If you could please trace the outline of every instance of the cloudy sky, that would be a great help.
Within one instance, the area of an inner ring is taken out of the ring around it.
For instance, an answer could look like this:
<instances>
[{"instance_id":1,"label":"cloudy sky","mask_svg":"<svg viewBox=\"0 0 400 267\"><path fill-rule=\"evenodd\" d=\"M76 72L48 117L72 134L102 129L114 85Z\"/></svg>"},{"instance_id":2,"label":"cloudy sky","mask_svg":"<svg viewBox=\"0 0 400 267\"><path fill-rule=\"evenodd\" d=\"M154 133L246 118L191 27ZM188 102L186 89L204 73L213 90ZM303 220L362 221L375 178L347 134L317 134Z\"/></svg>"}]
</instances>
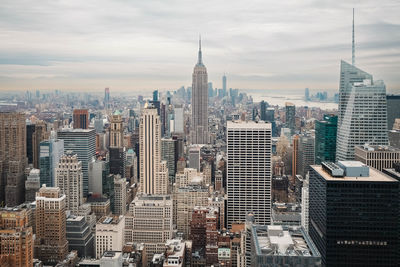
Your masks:
<instances>
[{"instance_id":1,"label":"cloudy sky","mask_svg":"<svg viewBox=\"0 0 400 267\"><path fill-rule=\"evenodd\" d=\"M400 90L400 2L396 0L366 0L360 1L338 0L307 0L263 1L169 0L0 0L0 90L55 89L96 91L108 87L115 91L138 91L158 89L175 89L183 85L190 85L192 71L197 59L198 34L202 34L203 46L203 58L209 74L209 79L217 87L221 87L221 77L226 71L228 79L228 87L254 89L299 89L303 88L337 90L340 59L351 61L351 34L352 8L356 7L356 65L373 74L375 79L383 79L389 91Z\"/></svg>"}]
</instances>

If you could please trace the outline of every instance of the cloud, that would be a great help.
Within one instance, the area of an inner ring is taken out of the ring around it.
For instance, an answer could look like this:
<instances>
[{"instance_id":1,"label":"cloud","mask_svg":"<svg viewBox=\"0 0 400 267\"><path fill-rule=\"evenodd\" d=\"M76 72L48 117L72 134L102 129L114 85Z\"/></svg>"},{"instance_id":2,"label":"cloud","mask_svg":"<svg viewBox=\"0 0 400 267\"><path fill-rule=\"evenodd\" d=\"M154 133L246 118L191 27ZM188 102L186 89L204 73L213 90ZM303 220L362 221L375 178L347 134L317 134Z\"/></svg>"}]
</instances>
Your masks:
<instances>
[{"instance_id":1,"label":"cloud","mask_svg":"<svg viewBox=\"0 0 400 267\"><path fill-rule=\"evenodd\" d=\"M174 89L184 85L190 85L192 69L196 61L198 35L202 33L204 61L208 69L209 79L220 88L222 72L228 72L229 87L258 89L271 88L323 88L337 91L339 59L351 60L351 8L356 7L356 57L357 65L384 80L389 89L400 89L400 17L400 5L398 1L385 0L376 5L376 1L371 0L361 1L294 1L251 1L247 3L240 1L186 1L170 0L166 1L90 0L83 1L73 0L40 0L2 0L0 7L0 90L13 89L25 90L32 88L52 89L61 87L73 90L92 90L108 86L117 90L131 90Z\"/></svg>"}]
</instances>

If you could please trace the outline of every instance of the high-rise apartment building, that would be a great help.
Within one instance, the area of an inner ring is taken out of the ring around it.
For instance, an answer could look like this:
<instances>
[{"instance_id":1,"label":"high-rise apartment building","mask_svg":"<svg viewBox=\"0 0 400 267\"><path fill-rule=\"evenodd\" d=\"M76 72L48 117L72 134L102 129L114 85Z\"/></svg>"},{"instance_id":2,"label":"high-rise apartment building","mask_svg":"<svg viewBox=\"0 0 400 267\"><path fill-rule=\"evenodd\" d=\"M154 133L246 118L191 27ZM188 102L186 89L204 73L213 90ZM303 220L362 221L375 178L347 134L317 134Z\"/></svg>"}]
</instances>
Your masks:
<instances>
[{"instance_id":1,"label":"high-rise apartment building","mask_svg":"<svg viewBox=\"0 0 400 267\"><path fill-rule=\"evenodd\" d=\"M207 144L208 142L208 81L207 70L205 66L202 61L201 41L200 39L199 44L198 61L194 68L192 79L192 131L192 135L191 144Z\"/></svg>"},{"instance_id":2,"label":"high-rise apartment building","mask_svg":"<svg viewBox=\"0 0 400 267\"><path fill-rule=\"evenodd\" d=\"M158 173L160 168L161 154L161 131L160 118L157 113L157 109L153 107L146 107L142 112L140 119L139 133L140 147L139 145L140 154L139 158L140 164L140 170L141 192L148 194L155 194L156 189L159 185L159 180Z\"/></svg>"},{"instance_id":3,"label":"high-rise apartment building","mask_svg":"<svg viewBox=\"0 0 400 267\"><path fill-rule=\"evenodd\" d=\"M0 209L0 263L6 266L20 267L31 266L33 265L33 232L32 228L29 224L29 213L27 209L13 208L9 208L7 209Z\"/></svg>"},{"instance_id":4,"label":"high-rise apartment building","mask_svg":"<svg viewBox=\"0 0 400 267\"><path fill-rule=\"evenodd\" d=\"M383 171L383 169L389 169L393 168L393 164L400 161L400 149L389 146L381 146L366 145L362 146L355 146L355 160L359 161L363 163L380 171Z\"/></svg>"},{"instance_id":5,"label":"high-rise apartment building","mask_svg":"<svg viewBox=\"0 0 400 267\"><path fill-rule=\"evenodd\" d=\"M8 206L16 206L24 201L24 181L25 183L24 171L27 164L26 151L26 137L25 114L21 113L7 112L1 112L0 115L0 202Z\"/></svg>"},{"instance_id":6,"label":"high-rise apartment building","mask_svg":"<svg viewBox=\"0 0 400 267\"><path fill-rule=\"evenodd\" d=\"M73 112L73 128L76 129L88 129L89 125L89 114L87 109L74 109Z\"/></svg>"},{"instance_id":7,"label":"high-rise apartment building","mask_svg":"<svg viewBox=\"0 0 400 267\"><path fill-rule=\"evenodd\" d=\"M125 215L127 210L126 208L127 206L127 193L126 182L126 178L121 178L121 176L119 175L114 175L114 214L117 215Z\"/></svg>"},{"instance_id":8,"label":"high-rise apartment building","mask_svg":"<svg viewBox=\"0 0 400 267\"><path fill-rule=\"evenodd\" d=\"M96 223L95 246L95 253L97 260L107 251L122 251L123 246L125 242L124 241L124 237L125 217L122 215L118 216L113 216L111 217L107 216L103 217Z\"/></svg>"},{"instance_id":9,"label":"high-rise apartment building","mask_svg":"<svg viewBox=\"0 0 400 267\"><path fill-rule=\"evenodd\" d=\"M396 118L400 118L400 107L399 109L400 103L400 95L388 95L386 96L387 106L387 126L390 131L393 127Z\"/></svg>"},{"instance_id":10,"label":"high-rise apartment building","mask_svg":"<svg viewBox=\"0 0 400 267\"><path fill-rule=\"evenodd\" d=\"M336 160L350 160L354 159L354 146L359 145L363 145L366 143L374 145L388 145L386 98L386 87L382 81L374 81L371 75L346 62L341 61L341 69L339 95L339 103L338 122L337 139Z\"/></svg>"},{"instance_id":11,"label":"high-rise apartment building","mask_svg":"<svg viewBox=\"0 0 400 267\"><path fill-rule=\"evenodd\" d=\"M145 263L149 263L152 259L154 254L159 253L164 253L165 249L165 243L167 240L172 238L173 232L173 224L172 220L173 206L173 201L169 195L145 195L141 194L134 199L130 205L129 212L126 217L124 232L126 243L132 242L139 243L144 243L144 244L146 250L147 258L142 260Z\"/></svg>"},{"instance_id":12,"label":"high-rise apartment building","mask_svg":"<svg viewBox=\"0 0 400 267\"><path fill-rule=\"evenodd\" d=\"M352 266L356 265L365 266L398 266L399 236L399 181L361 163L356 161L339 161L338 164L324 162L320 165L315 165L311 167L309 182L309 233L321 255L323 266Z\"/></svg>"},{"instance_id":13,"label":"high-rise apartment building","mask_svg":"<svg viewBox=\"0 0 400 267\"><path fill-rule=\"evenodd\" d=\"M295 120L296 122L295 113L296 109L294 104L292 103L286 102L285 105L285 116L286 122L285 125L287 126L285 127L290 129L292 136L295 132L296 126Z\"/></svg>"},{"instance_id":14,"label":"high-rise apartment building","mask_svg":"<svg viewBox=\"0 0 400 267\"><path fill-rule=\"evenodd\" d=\"M325 114L322 121L315 121L315 163L320 165L322 161L330 162L335 162L336 154L336 148L337 128L337 124L338 116L331 114Z\"/></svg>"},{"instance_id":15,"label":"high-rise apartment building","mask_svg":"<svg viewBox=\"0 0 400 267\"><path fill-rule=\"evenodd\" d=\"M83 182L82 163L78 159L76 154L72 154L69 150L60 160L57 168L56 169L56 186L60 189L61 193L65 195L66 209L71 211L74 215L78 215L79 208L83 202Z\"/></svg>"},{"instance_id":16,"label":"high-rise apartment building","mask_svg":"<svg viewBox=\"0 0 400 267\"><path fill-rule=\"evenodd\" d=\"M68 242L66 238L66 196L62 194L60 189L56 187L50 187L42 186L36 196L36 208L35 212L36 236L34 249L35 253L35 257L47 264L52 264L54 265L65 258L68 253Z\"/></svg>"},{"instance_id":17,"label":"high-rise apartment building","mask_svg":"<svg viewBox=\"0 0 400 267\"><path fill-rule=\"evenodd\" d=\"M46 186L51 187L55 186L55 176L56 174L55 169L58 165L61 158L64 154L64 140L52 139L48 139L50 140L40 142L40 156L39 160L40 176L40 185L46 184Z\"/></svg>"},{"instance_id":18,"label":"high-rise apartment building","mask_svg":"<svg viewBox=\"0 0 400 267\"><path fill-rule=\"evenodd\" d=\"M258 123L241 121L237 122L231 122L227 121L227 192L228 196L227 207L227 224L229 229L234 222L245 222L246 216L249 212L253 212L255 216L257 223L264 224L269 224L271 221L271 179L272 175L271 158L272 149L271 138L271 124L263 122Z\"/></svg>"},{"instance_id":19,"label":"high-rise apartment building","mask_svg":"<svg viewBox=\"0 0 400 267\"><path fill-rule=\"evenodd\" d=\"M78 156L78 160L82 162L83 182L83 193L86 197L88 193L88 176L89 178L88 170L88 166L91 159L95 156L96 148L96 144L95 142L96 138L95 129L75 129L65 128L58 131L57 134L58 139L64 140L64 151L71 151Z\"/></svg>"}]
</instances>

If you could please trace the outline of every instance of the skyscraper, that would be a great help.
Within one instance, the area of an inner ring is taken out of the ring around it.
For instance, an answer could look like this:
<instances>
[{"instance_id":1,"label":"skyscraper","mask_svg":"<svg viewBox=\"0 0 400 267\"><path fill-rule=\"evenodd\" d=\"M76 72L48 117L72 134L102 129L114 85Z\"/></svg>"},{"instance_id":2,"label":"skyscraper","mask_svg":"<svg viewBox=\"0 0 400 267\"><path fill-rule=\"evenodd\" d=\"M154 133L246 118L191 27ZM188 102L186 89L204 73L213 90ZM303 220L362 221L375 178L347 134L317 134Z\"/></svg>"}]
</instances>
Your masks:
<instances>
[{"instance_id":1,"label":"skyscraper","mask_svg":"<svg viewBox=\"0 0 400 267\"><path fill-rule=\"evenodd\" d=\"M222 78L222 89L225 93L227 89L227 79L225 73L224 74Z\"/></svg>"},{"instance_id":2,"label":"skyscraper","mask_svg":"<svg viewBox=\"0 0 400 267\"><path fill-rule=\"evenodd\" d=\"M161 140L162 146L162 160L165 160L167 163L167 165L169 173L169 181L170 181L172 185L175 181L175 177L177 165L178 155L177 145L178 141L173 139L168 139L164 138Z\"/></svg>"},{"instance_id":3,"label":"skyscraper","mask_svg":"<svg viewBox=\"0 0 400 267\"><path fill-rule=\"evenodd\" d=\"M374 81L371 75L355 66L354 13L354 8L353 11L352 46L352 65L342 60L340 74L339 99L338 124L337 139L336 160L349 160L354 159L354 146L367 143L375 145L388 145L388 134L386 98L386 87L382 81Z\"/></svg>"},{"instance_id":4,"label":"skyscraper","mask_svg":"<svg viewBox=\"0 0 400 267\"><path fill-rule=\"evenodd\" d=\"M388 176L357 161L339 161L339 164L329 163L322 163L322 167L318 165L311 166L309 182L309 233L316 246L321 254L323 266L398 266L399 237L399 182L395 179Z\"/></svg>"},{"instance_id":5,"label":"skyscraper","mask_svg":"<svg viewBox=\"0 0 400 267\"><path fill-rule=\"evenodd\" d=\"M311 100L310 99L309 88L305 88L305 101Z\"/></svg>"},{"instance_id":6,"label":"skyscraper","mask_svg":"<svg viewBox=\"0 0 400 267\"><path fill-rule=\"evenodd\" d=\"M286 111L286 128L289 128L291 132L292 136L294 134L295 130L295 105L292 103L287 102L285 103Z\"/></svg>"},{"instance_id":7,"label":"skyscraper","mask_svg":"<svg viewBox=\"0 0 400 267\"><path fill-rule=\"evenodd\" d=\"M56 169L56 187L60 188L61 193L66 195L66 209L71 211L74 215L78 215L78 211L83 202L83 182L82 163L78 159L76 154L72 154L69 150L60 160L57 168Z\"/></svg>"},{"instance_id":8,"label":"skyscraper","mask_svg":"<svg viewBox=\"0 0 400 267\"><path fill-rule=\"evenodd\" d=\"M261 101L260 106L260 114L261 118L260 119L264 121L267 121L267 110L266 110L268 107L268 103L264 102L266 101Z\"/></svg>"},{"instance_id":9,"label":"skyscraper","mask_svg":"<svg viewBox=\"0 0 400 267\"><path fill-rule=\"evenodd\" d=\"M240 121L234 122L227 121L227 192L228 196L227 209L227 224L229 229L233 222L245 222L246 216L249 212L253 212L258 224L269 224L271 221L271 152L272 147L271 140L271 124L262 122L261 123Z\"/></svg>"},{"instance_id":10,"label":"skyscraper","mask_svg":"<svg viewBox=\"0 0 400 267\"><path fill-rule=\"evenodd\" d=\"M153 101L159 101L159 94L158 90L154 90L153 93Z\"/></svg>"},{"instance_id":11,"label":"skyscraper","mask_svg":"<svg viewBox=\"0 0 400 267\"><path fill-rule=\"evenodd\" d=\"M26 135L25 116L23 113L1 112L0 115L0 203L4 203L9 206L16 206L24 201L24 171L27 164L26 151Z\"/></svg>"},{"instance_id":12,"label":"skyscraper","mask_svg":"<svg viewBox=\"0 0 400 267\"><path fill-rule=\"evenodd\" d=\"M104 102L104 106L107 110L109 108L110 98L110 92L109 88L105 88Z\"/></svg>"},{"instance_id":13,"label":"skyscraper","mask_svg":"<svg viewBox=\"0 0 400 267\"><path fill-rule=\"evenodd\" d=\"M208 82L207 70L205 66L202 61L201 41L200 39L199 44L198 61L194 68L192 79L192 140L192 144L204 144L208 143Z\"/></svg>"},{"instance_id":14,"label":"skyscraper","mask_svg":"<svg viewBox=\"0 0 400 267\"><path fill-rule=\"evenodd\" d=\"M157 113L157 109L151 106L148 106L143 109L140 119L139 132L139 140L140 144L139 148L140 152L140 174L141 192L148 194L155 194L156 188L159 184L158 177L158 172L160 167L161 155L161 131L160 118Z\"/></svg>"},{"instance_id":15,"label":"skyscraper","mask_svg":"<svg viewBox=\"0 0 400 267\"><path fill-rule=\"evenodd\" d=\"M36 212L35 216L36 224L36 236L34 249L35 251L35 256L46 264L52 264L54 265L65 258L68 252L68 242L66 238L66 196L62 194L60 189L56 187L49 187L43 186L36 195Z\"/></svg>"},{"instance_id":16,"label":"skyscraper","mask_svg":"<svg viewBox=\"0 0 400 267\"><path fill-rule=\"evenodd\" d=\"M52 139L47 140L49 141L42 141L40 144L40 156L39 160L40 176L40 187L44 184L49 187L55 186L55 178L56 174L55 170L58 166L59 161L64 153L64 140Z\"/></svg>"},{"instance_id":17,"label":"skyscraper","mask_svg":"<svg viewBox=\"0 0 400 267\"><path fill-rule=\"evenodd\" d=\"M86 109L74 109L73 112L73 128L76 129L88 129L89 125L89 117L88 110Z\"/></svg>"},{"instance_id":18,"label":"skyscraper","mask_svg":"<svg viewBox=\"0 0 400 267\"><path fill-rule=\"evenodd\" d=\"M331 114L326 114L323 116L323 120L319 121L315 121L315 164L321 164L321 162L326 161L331 162L335 162L336 152L337 125L338 116Z\"/></svg>"},{"instance_id":19,"label":"skyscraper","mask_svg":"<svg viewBox=\"0 0 400 267\"><path fill-rule=\"evenodd\" d=\"M119 175L115 175L114 178L114 214L117 215L125 215L126 213L126 197L127 199L126 192L126 178L123 178Z\"/></svg>"},{"instance_id":20,"label":"skyscraper","mask_svg":"<svg viewBox=\"0 0 400 267\"><path fill-rule=\"evenodd\" d=\"M113 174L118 174L125 178L125 162L126 152L123 143L123 123L121 114L118 110L111 116L110 120L111 124L109 130L109 151L110 173Z\"/></svg>"},{"instance_id":21,"label":"skyscraper","mask_svg":"<svg viewBox=\"0 0 400 267\"><path fill-rule=\"evenodd\" d=\"M366 79L362 82L348 83L340 93L339 112L338 122L337 141L336 160L349 160L354 159L354 146L359 145L363 145L367 143L374 145L388 145L386 102L386 89L383 81L377 81L373 82L372 79ZM342 74L347 75L346 68L350 73L351 71L358 72L355 67L342 61Z\"/></svg>"},{"instance_id":22,"label":"skyscraper","mask_svg":"<svg viewBox=\"0 0 400 267\"><path fill-rule=\"evenodd\" d=\"M58 131L57 135L58 139L64 140L64 151L70 150L78 156L78 160L82 162L83 182L83 192L84 196L87 196L89 183L88 180L89 175L88 172L88 166L90 161L95 155L96 144L95 143L96 135L94 129L75 129L65 128Z\"/></svg>"}]
</instances>

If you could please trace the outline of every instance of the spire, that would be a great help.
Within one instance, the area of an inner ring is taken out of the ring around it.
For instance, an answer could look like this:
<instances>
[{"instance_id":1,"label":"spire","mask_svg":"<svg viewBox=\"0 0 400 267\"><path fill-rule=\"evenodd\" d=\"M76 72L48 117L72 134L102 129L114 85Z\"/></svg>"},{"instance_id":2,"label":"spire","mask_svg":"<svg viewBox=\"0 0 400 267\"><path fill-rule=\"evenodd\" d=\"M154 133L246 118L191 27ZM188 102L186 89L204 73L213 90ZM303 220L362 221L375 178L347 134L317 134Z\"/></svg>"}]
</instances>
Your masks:
<instances>
[{"instance_id":1,"label":"spire","mask_svg":"<svg viewBox=\"0 0 400 267\"><path fill-rule=\"evenodd\" d=\"M355 63L355 39L354 24L354 7L353 10L353 16L352 31L352 64L354 67Z\"/></svg>"},{"instance_id":2,"label":"spire","mask_svg":"<svg viewBox=\"0 0 400 267\"><path fill-rule=\"evenodd\" d=\"M202 62L202 58L201 43L201 34L199 37L199 45L198 60L198 65L202 65L203 64Z\"/></svg>"}]
</instances>

